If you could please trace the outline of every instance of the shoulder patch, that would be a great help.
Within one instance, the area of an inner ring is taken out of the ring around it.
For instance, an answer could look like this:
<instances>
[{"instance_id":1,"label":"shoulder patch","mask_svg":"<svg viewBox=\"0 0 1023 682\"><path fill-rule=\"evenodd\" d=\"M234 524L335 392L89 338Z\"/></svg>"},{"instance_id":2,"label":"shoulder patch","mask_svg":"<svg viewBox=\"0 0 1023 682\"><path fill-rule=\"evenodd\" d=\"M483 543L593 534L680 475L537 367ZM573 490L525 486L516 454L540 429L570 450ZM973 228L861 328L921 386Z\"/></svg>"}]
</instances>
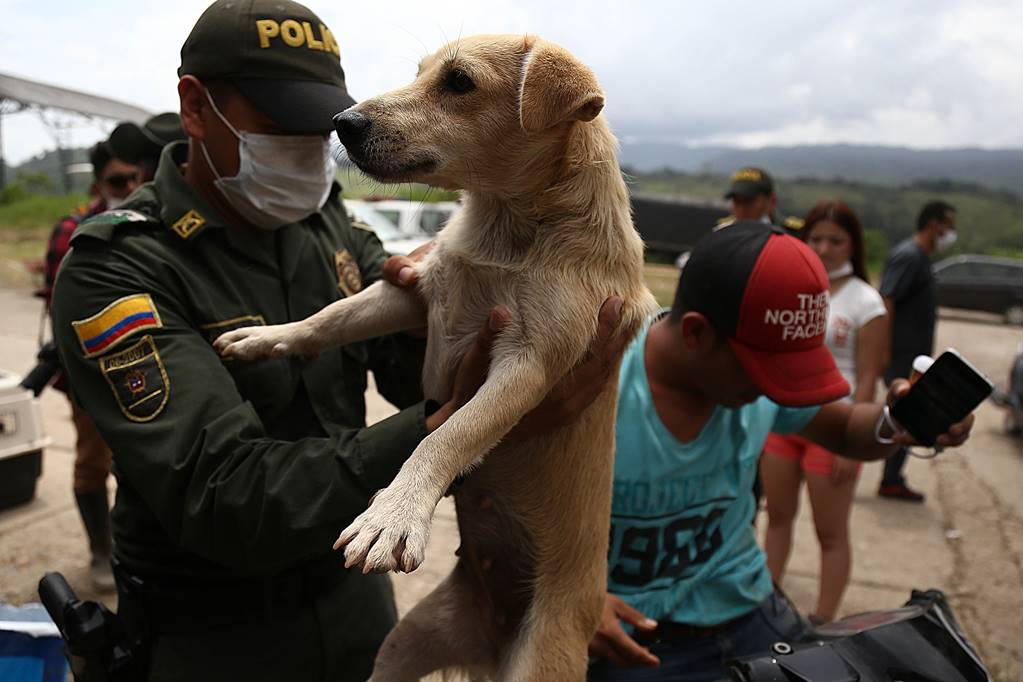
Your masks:
<instances>
[{"instance_id":1,"label":"shoulder patch","mask_svg":"<svg viewBox=\"0 0 1023 682\"><path fill-rule=\"evenodd\" d=\"M104 212L82 220L72 236L72 242L81 236L86 236L109 241L118 227L125 224L154 223L158 222L156 218L139 211L127 209L117 209Z\"/></svg>"},{"instance_id":2,"label":"shoulder patch","mask_svg":"<svg viewBox=\"0 0 1023 682\"><path fill-rule=\"evenodd\" d=\"M122 341L138 331L163 326L158 312L149 294L133 294L116 300L94 315L71 323L86 358L96 357L112 349Z\"/></svg>"},{"instance_id":3,"label":"shoulder patch","mask_svg":"<svg viewBox=\"0 0 1023 682\"><path fill-rule=\"evenodd\" d=\"M350 225L354 228L371 232L374 232L373 228L363 221L358 219L354 214L348 212L348 217Z\"/></svg>"},{"instance_id":4,"label":"shoulder patch","mask_svg":"<svg viewBox=\"0 0 1023 682\"><path fill-rule=\"evenodd\" d=\"M716 225L712 230L716 231L729 226L736 222L736 217L733 215L729 215L724 217L717 220Z\"/></svg>"},{"instance_id":5,"label":"shoulder patch","mask_svg":"<svg viewBox=\"0 0 1023 682\"><path fill-rule=\"evenodd\" d=\"M152 219L150 217L138 211L126 209L112 209L97 215L95 219L100 219L111 224L118 224L126 222L146 222Z\"/></svg>"},{"instance_id":6,"label":"shoulder patch","mask_svg":"<svg viewBox=\"0 0 1023 682\"><path fill-rule=\"evenodd\" d=\"M171 225L171 229L182 239L187 239L197 231L204 226L206 222L203 216L193 209L192 208Z\"/></svg>"},{"instance_id":7,"label":"shoulder patch","mask_svg":"<svg viewBox=\"0 0 1023 682\"><path fill-rule=\"evenodd\" d=\"M169 399L170 382L164 365L160 357L153 338L147 334L135 344L117 353L101 358L99 362L102 374L111 388L119 407L127 419L137 422L149 422L161 413Z\"/></svg>"},{"instance_id":8,"label":"shoulder patch","mask_svg":"<svg viewBox=\"0 0 1023 682\"><path fill-rule=\"evenodd\" d=\"M346 249L340 249L335 254L334 261L336 272L338 279L338 287L348 298L362 290L362 283L361 274L354 258Z\"/></svg>"}]
</instances>

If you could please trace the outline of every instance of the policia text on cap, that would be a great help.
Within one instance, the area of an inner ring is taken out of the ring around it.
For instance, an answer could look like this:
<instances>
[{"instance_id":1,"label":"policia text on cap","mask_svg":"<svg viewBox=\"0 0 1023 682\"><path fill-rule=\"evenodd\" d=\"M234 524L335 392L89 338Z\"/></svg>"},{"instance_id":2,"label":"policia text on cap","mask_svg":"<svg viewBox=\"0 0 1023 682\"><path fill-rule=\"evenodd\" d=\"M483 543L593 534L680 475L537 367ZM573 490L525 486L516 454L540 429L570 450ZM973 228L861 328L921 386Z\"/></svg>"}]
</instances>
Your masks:
<instances>
[{"instance_id":1,"label":"policia text on cap","mask_svg":"<svg viewBox=\"0 0 1023 682\"><path fill-rule=\"evenodd\" d=\"M419 386L423 341L402 335L344 347L305 360L277 359L252 364L222 363L210 341L231 328L299 320L384 276L395 283L403 261L389 261L374 233L348 220L325 141L334 114L350 105L335 38L312 12L295 2L216 2L202 15L182 48L179 92L182 126L190 140L166 147L152 183L141 186L120 209L96 216L79 227L57 282L53 308L55 334L79 402L88 410L113 451L118 490L113 516L121 620L144 640L152 680L365 680L378 646L397 617L388 577L347 572L329 548L338 531L366 507L370 495L387 484L419 442L474 392L486 374L488 343L509 318L499 309L459 368L451 401L443 405L424 403ZM621 351L621 339L613 338L615 298L600 310L601 332L588 364L576 369L510 438L565 422L586 405L607 381L607 356ZM401 410L382 422L366 428L364 394L370 369L380 392Z\"/></svg>"}]
</instances>

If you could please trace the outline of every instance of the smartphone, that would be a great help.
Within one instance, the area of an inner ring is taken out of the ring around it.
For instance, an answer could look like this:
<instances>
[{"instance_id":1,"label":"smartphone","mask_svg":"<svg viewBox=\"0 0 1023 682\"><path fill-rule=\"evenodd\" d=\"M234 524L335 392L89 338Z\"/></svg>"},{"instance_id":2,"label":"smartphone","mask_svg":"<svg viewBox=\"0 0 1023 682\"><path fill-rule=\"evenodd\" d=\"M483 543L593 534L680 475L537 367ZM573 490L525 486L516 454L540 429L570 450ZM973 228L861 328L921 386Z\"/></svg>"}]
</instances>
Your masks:
<instances>
[{"instance_id":1,"label":"smartphone","mask_svg":"<svg viewBox=\"0 0 1023 682\"><path fill-rule=\"evenodd\" d=\"M908 392L891 406L891 416L922 445L933 446L938 436L947 432L950 426L964 419L993 392L994 387L991 381L973 366L954 349L947 349L933 363L912 385Z\"/></svg>"}]
</instances>

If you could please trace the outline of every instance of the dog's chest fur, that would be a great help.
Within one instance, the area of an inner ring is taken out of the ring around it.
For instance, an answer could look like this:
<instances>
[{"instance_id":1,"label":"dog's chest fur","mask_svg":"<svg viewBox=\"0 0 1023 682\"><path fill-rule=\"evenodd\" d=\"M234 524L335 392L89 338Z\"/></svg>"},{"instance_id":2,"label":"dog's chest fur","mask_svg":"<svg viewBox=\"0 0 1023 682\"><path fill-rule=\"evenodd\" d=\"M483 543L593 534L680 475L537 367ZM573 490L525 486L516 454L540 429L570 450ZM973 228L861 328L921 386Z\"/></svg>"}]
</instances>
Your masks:
<instances>
[{"instance_id":1,"label":"dog's chest fur","mask_svg":"<svg viewBox=\"0 0 1023 682\"><path fill-rule=\"evenodd\" d=\"M524 275L524 264L486 262L467 252L450 248L450 240L443 233L422 274L422 291L429 307L429 340L423 378L426 397L441 401L450 397L452 375L459 361L474 341L493 307L500 305L508 309L512 317L512 324L501 334L525 343L526 327L523 317L523 302L532 297L536 274L535 270Z\"/></svg>"}]
</instances>

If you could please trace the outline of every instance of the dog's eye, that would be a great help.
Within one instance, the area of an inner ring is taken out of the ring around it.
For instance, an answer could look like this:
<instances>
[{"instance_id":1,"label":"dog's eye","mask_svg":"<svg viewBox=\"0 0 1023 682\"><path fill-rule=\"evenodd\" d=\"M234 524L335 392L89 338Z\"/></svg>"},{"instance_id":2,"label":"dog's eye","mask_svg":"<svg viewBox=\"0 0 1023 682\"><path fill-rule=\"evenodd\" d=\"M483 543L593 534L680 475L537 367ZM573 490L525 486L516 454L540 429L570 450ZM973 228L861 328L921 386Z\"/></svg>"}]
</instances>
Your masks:
<instances>
[{"instance_id":1,"label":"dog's eye","mask_svg":"<svg viewBox=\"0 0 1023 682\"><path fill-rule=\"evenodd\" d=\"M444 83L445 87L459 94L464 94L470 92L476 88L475 84L469 76L463 71L459 69L454 69L447 74Z\"/></svg>"}]
</instances>

